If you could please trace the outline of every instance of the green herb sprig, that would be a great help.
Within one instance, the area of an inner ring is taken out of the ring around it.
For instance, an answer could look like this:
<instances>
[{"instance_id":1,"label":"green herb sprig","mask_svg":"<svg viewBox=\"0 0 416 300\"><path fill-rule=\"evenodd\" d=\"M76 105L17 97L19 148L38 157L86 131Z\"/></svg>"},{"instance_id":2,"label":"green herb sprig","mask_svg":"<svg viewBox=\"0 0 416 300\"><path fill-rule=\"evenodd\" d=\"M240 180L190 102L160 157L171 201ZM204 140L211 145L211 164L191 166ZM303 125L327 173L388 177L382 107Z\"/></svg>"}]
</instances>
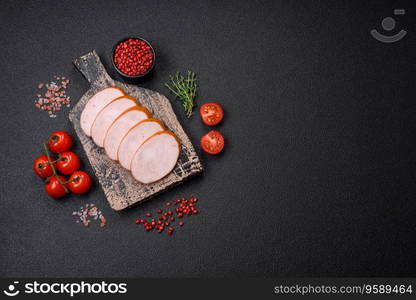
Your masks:
<instances>
[{"instance_id":1,"label":"green herb sprig","mask_svg":"<svg viewBox=\"0 0 416 300\"><path fill-rule=\"evenodd\" d=\"M196 79L196 75L193 71L188 71L186 77L182 75L179 71L173 76L169 76L170 82L164 85L175 95L177 99L181 101L184 108L186 114L188 118L192 116L193 112L193 108L195 107L195 100L197 89Z\"/></svg>"}]
</instances>

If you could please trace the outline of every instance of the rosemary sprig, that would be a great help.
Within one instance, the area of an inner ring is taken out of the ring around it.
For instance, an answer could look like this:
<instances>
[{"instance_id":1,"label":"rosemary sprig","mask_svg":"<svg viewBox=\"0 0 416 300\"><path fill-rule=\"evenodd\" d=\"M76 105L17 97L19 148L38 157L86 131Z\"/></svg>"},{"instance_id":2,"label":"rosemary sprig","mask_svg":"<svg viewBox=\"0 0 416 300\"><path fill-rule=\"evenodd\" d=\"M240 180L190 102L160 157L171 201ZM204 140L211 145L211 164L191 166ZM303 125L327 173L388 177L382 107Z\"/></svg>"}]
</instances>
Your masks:
<instances>
[{"instance_id":1,"label":"rosemary sprig","mask_svg":"<svg viewBox=\"0 0 416 300\"><path fill-rule=\"evenodd\" d=\"M169 76L170 82L164 85L175 95L177 99L181 101L184 108L186 114L188 118L192 116L193 112L193 108L195 107L195 98L197 90L196 78L196 74L192 71L188 71L186 77L182 75L179 71L173 76Z\"/></svg>"}]
</instances>

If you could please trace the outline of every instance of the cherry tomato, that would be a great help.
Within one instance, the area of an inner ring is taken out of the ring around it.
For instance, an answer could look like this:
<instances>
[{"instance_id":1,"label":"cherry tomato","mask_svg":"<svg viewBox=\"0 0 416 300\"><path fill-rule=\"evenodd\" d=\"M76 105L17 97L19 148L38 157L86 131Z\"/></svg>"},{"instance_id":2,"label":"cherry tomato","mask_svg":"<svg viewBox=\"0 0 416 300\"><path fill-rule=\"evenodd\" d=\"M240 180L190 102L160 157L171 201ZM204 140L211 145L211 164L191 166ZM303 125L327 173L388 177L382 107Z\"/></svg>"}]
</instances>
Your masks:
<instances>
[{"instance_id":1,"label":"cherry tomato","mask_svg":"<svg viewBox=\"0 0 416 300\"><path fill-rule=\"evenodd\" d=\"M66 194L66 192L63 186L64 185L61 185L56 176L54 176L50 178L48 183L45 186L45 190L48 194L50 196L56 198L61 198L65 196ZM62 182L66 182L66 179L64 177L60 176L59 177Z\"/></svg>"},{"instance_id":2,"label":"cherry tomato","mask_svg":"<svg viewBox=\"0 0 416 300\"><path fill-rule=\"evenodd\" d=\"M42 155L35 159L33 166L35 172L38 176L42 178L46 178L53 175L53 171L48 161L48 159L46 155Z\"/></svg>"},{"instance_id":3,"label":"cherry tomato","mask_svg":"<svg viewBox=\"0 0 416 300\"><path fill-rule=\"evenodd\" d=\"M86 172L82 171L75 171L70 177L67 185L68 187L73 193L78 194L83 194L87 193L90 189L92 185L92 181L90 176Z\"/></svg>"},{"instance_id":4,"label":"cherry tomato","mask_svg":"<svg viewBox=\"0 0 416 300\"><path fill-rule=\"evenodd\" d=\"M57 168L59 172L65 175L70 175L79 169L81 163L79 157L73 152L63 152L65 153L61 153L60 158L56 164Z\"/></svg>"},{"instance_id":5,"label":"cherry tomato","mask_svg":"<svg viewBox=\"0 0 416 300\"><path fill-rule=\"evenodd\" d=\"M224 114L223 108L218 104L213 102L210 102L203 104L200 109L200 115L203 122L205 124L209 126L214 126L218 124L222 121Z\"/></svg>"},{"instance_id":6,"label":"cherry tomato","mask_svg":"<svg viewBox=\"0 0 416 300\"><path fill-rule=\"evenodd\" d=\"M223 136L220 132L213 130L204 135L201 139L201 146L204 151L210 154L214 155L219 153L223 150L224 146L224 138Z\"/></svg>"},{"instance_id":7,"label":"cherry tomato","mask_svg":"<svg viewBox=\"0 0 416 300\"><path fill-rule=\"evenodd\" d=\"M55 153L60 153L68 151L72 146L73 142L72 143L72 138L67 132L63 131L54 131L49 137L48 141L48 145L51 151Z\"/></svg>"}]
</instances>

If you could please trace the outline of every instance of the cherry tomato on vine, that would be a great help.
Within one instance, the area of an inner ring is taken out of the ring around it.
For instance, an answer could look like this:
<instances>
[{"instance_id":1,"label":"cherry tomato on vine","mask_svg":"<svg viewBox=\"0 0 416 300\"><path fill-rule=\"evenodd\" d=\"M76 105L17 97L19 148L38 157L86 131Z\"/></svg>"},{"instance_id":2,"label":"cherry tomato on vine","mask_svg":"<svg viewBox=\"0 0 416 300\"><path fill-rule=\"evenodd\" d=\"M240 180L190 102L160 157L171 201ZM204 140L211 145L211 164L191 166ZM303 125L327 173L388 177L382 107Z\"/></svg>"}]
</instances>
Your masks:
<instances>
[{"instance_id":1,"label":"cherry tomato on vine","mask_svg":"<svg viewBox=\"0 0 416 300\"><path fill-rule=\"evenodd\" d=\"M73 143L72 138L67 132L63 131L55 131L49 136L48 141L48 145L51 151L55 153L60 153L68 151L72 146Z\"/></svg>"},{"instance_id":2,"label":"cherry tomato on vine","mask_svg":"<svg viewBox=\"0 0 416 300\"><path fill-rule=\"evenodd\" d=\"M82 171L75 171L70 177L68 181L67 186L74 194L83 194L87 193L90 189L92 185L92 181L90 176L86 172Z\"/></svg>"},{"instance_id":3,"label":"cherry tomato on vine","mask_svg":"<svg viewBox=\"0 0 416 300\"><path fill-rule=\"evenodd\" d=\"M71 152L67 151L69 152L64 152L60 154L60 157L56 164L57 168L59 172L65 175L70 175L79 169L81 163L79 157L73 152Z\"/></svg>"},{"instance_id":4,"label":"cherry tomato on vine","mask_svg":"<svg viewBox=\"0 0 416 300\"><path fill-rule=\"evenodd\" d=\"M35 172L38 176L42 178L46 178L53 175L53 171L48 161L48 159L46 155L42 155L35 159L33 166Z\"/></svg>"},{"instance_id":5,"label":"cherry tomato on vine","mask_svg":"<svg viewBox=\"0 0 416 300\"><path fill-rule=\"evenodd\" d=\"M50 196L54 198L61 198L65 196L66 194L66 192L63 185L59 182L56 176L54 176L50 178L48 183L45 186L45 190L48 194ZM59 176L62 182L66 182L66 180L63 176Z\"/></svg>"},{"instance_id":6,"label":"cherry tomato on vine","mask_svg":"<svg viewBox=\"0 0 416 300\"><path fill-rule=\"evenodd\" d=\"M218 154L223 150L224 146L224 138L223 136L220 132L213 130L204 135L201 139L201 146L204 151L208 153L213 155Z\"/></svg>"},{"instance_id":7,"label":"cherry tomato on vine","mask_svg":"<svg viewBox=\"0 0 416 300\"><path fill-rule=\"evenodd\" d=\"M212 102L210 102L203 104L200 108L200 116L204 124L210 126L214 126L218 124L222 121L224 114L223 108L222 108L220 104Z\"/></svg>"}]
</instances>

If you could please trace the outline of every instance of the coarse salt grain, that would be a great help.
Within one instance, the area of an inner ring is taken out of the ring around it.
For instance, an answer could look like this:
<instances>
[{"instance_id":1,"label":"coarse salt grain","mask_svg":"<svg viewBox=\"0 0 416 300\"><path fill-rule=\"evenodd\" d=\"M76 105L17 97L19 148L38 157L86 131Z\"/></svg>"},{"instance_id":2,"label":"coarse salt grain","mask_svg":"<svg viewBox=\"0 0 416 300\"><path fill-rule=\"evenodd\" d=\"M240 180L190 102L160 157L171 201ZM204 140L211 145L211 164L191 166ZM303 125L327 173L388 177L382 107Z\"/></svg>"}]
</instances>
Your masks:
<instances>
[{"instance_id":1,"label":"coarse salt grain","mask_svg":"<svg viewBox=\"0 0 416 300\"><path fill-rule=\"evenodd\" d=\"M107 221L100 210L93 204L87 204L86 203L85 208L81 206L79 211L75 211L71 214L78 217L77 218L76 223L81 223L86 227L88 227L92 220L93 221L99 220L100 222L100 227L102 227L106 226Z\"/></svg>"},{"instance_id":2,"label":"coarse salt grain","mask_svg":"<svg viewBox=\"0 0 416 300\"><path fill-rule=\"evenodd\" d=\"M37 94L37 98L35 101L35 107L44 111L48 112L49 117L56 118L56 112L61 110L62 106L70 107L70 96L66 96L66 89L70 81L64 77L53 76L57 82L53 81L46 83L38 83L38 89L47 88L43 96L41 94Z\"/></svg>"}]
</instances>

